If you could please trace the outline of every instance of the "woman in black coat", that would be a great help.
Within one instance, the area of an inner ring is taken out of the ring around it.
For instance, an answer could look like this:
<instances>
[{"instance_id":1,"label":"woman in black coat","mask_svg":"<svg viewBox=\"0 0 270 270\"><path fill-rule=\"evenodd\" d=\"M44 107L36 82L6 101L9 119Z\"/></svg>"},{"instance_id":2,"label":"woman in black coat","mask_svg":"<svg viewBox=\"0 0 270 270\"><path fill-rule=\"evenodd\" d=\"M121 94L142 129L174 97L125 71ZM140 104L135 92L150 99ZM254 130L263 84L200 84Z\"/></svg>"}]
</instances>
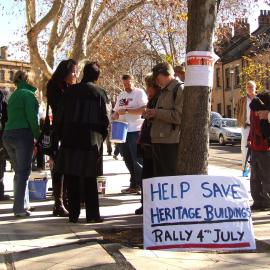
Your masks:
<instances>
[{"instance_id":1,"label":"woman in black coat","mask_svg":"<svg viewBox=\"0 0 270 270\"><path fill-rule=\"evenodd\" d=\"M47 85L47 101L52 111L53 121L53 126L55 126L55 120L57 116L58 112L58 107L61 99L64 93L72 84L76 83L76 62L71 59L61 61L52 76ZM53 215L63 217L68 216L68 212L65 207L63 203L63 196L66 203L66 189L64 183L63 175L56 172L54 168L52 170L52 177L53 193L55 202L53 209ZM58 147L57 138L53 137L54 145L54 152L51 158L54 162L58 153Z\"/></svg>"},{"instance_id":2,"label":"woman in black coat","mask_svg":"<svg viewBox=\"0 0 270 270\"><path fill-rule=\"evenodd\" d=\"M81 82L67 89L59 106L58 115L56 121L56 130L60 140L61 144L55 167L56 171L63 174L68 186L69 218L70 222L77 223L80 213L80 190L84 190L84 198L86 210L86 221L89 223L102 222L99 211L99 206L97 184L97 179L102 161L102 156L100 152L103 142L106 138L109 121L106 110L106 96L105 91L94 83L98 78L100 73L99 66L94 62L85 65L83 74L83 78Z\"/></svg>"}]
</instances>

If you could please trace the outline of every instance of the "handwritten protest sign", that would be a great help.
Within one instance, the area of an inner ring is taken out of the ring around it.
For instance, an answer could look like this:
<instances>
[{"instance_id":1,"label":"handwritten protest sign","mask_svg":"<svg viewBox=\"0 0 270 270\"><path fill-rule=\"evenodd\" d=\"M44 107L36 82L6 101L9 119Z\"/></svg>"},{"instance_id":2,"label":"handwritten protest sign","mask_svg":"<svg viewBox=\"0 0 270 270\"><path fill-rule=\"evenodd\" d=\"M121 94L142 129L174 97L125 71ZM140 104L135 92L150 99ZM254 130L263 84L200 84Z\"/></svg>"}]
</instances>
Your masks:
<instances>
[{"instance_id":1,"label":"handwritten protest sign","mask_svg":"<svg viewBox=\"0 0 270 270\"><path fill-rule=\"evenodd\" d=\"M143 180L144 199L144 247L149 250L170 249L221 250L252 249L256 249L251 216L251 211L248 202L248 193L245 186L240 179L235 177L213 176L199 175L201 176L177 176L153 178Z\"/></svg>"}]
</instances>

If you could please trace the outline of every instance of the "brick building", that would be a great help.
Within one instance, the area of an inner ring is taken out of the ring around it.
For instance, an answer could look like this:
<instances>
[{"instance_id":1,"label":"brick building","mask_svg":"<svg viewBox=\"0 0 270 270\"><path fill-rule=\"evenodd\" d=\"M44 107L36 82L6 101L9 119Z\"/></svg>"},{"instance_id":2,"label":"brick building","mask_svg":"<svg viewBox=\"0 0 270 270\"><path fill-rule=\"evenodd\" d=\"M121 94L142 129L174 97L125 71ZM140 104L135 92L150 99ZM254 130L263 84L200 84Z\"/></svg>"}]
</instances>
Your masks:
<instances>
[{"instance_id":1,"label":"brick building","mask_svg":"<svg viewBox=\"0 0 270 270\"><path fill-rule=\"evenodd\" d=\"M254 41L262 36L268 37L270 41L270 11L262 10L259 17L259 27L252 33L250 33L250 26L247 19L240 19L236 20L233 27L228 24L219 28L224 38L219 43L216 52L220 58L216 63L214 67L214 80L212 96L212 111L215 111L227 117L235 117L235 106L241 95L240 92L241 88L240 75L242 69L245 64L244 56L250 56L256 63L256 50L261 49L254 45ZM269 54L265 59L265 63L270 63ZM265 88L269 89L269 82L268 79L265 83Z\"/></svg>"},{"instance_id":2,"label":"brick building","mask_svg":"<svg viewBox=\"0 0 270 270\"><path fill-rule=\"evenodd\" d=\"M8 57L7 46L2 46L4 47L0 47L0 89L4 89L9 91L15 89L15 85L13 83L13 77L17 70L24 70L28 72L30 71L30 64L26 62L19 61L13 60L9 60Z\"/></svg>"}]
</instances>

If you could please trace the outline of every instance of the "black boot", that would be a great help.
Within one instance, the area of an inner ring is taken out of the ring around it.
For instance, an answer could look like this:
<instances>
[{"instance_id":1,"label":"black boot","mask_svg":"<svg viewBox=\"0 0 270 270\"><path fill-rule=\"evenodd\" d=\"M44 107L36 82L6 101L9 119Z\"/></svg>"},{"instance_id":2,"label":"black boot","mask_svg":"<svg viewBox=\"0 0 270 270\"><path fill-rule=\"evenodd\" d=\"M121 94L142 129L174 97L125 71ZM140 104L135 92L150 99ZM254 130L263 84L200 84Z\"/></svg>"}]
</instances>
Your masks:
<instances>
[{"instance_id":1,"label":"black boot","mask_svg":"<svg viewBox=\"0 0 270 270\"><path fill-rule=\"evenodd\" d=\"M66 217L70 216L69 215L69 213L66 209L63 204L63 180L62 175L54 173L53 176L53 193L55 202L53 210L53 216Z\"/></svg>"}]
</instances>

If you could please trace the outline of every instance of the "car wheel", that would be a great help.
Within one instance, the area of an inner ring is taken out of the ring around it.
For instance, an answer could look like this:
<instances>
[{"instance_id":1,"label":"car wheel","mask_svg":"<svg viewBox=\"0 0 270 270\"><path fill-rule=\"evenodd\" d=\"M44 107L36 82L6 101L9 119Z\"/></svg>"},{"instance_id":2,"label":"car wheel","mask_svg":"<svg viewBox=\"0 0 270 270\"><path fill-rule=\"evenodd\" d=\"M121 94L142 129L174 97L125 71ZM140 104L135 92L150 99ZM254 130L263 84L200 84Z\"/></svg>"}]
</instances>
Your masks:
<instances>
[{"instance_id":1,"label":"car wheel","mask_svg":"<svg viewBox=\"0 0 270 270\"><path fill-rule=\"evenodd\" d=\"M221 145L225 145L225 140L223 135L221 134L219 137L219 144Z\"/></svg>"}]
</instances>

